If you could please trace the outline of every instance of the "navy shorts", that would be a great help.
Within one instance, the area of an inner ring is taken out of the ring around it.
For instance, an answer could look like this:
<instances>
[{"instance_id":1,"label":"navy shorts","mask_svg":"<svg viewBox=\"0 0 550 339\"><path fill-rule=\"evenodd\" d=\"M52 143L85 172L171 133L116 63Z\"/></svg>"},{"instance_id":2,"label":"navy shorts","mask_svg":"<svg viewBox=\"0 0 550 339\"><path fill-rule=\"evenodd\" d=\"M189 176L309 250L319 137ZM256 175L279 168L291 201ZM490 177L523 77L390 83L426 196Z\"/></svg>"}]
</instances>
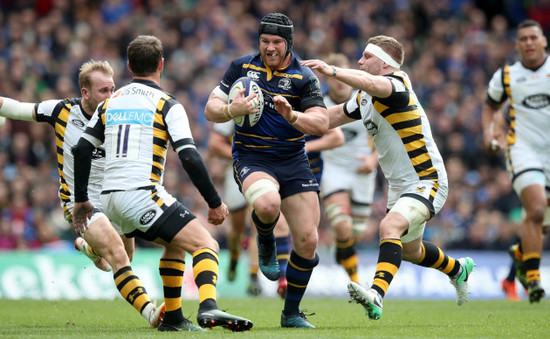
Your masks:
<instances>
[{"instance_id":1,"label":"navy shorts","mask_svg":"<svg viewBox=\"0 0 550 339\"><path fill-rule=\"evenodd\" d=\"M259 171L266 172L278 181L280 187L279 192L282 199L301 192L312 191L319 192L319 185L309 165L308 159L305 152L292 157L286 158L280 158L267 155L244 155L241 153L238 158L233 161L234 177L242 193L242 183L249 174Z\"/></svg>"}]
</instances>

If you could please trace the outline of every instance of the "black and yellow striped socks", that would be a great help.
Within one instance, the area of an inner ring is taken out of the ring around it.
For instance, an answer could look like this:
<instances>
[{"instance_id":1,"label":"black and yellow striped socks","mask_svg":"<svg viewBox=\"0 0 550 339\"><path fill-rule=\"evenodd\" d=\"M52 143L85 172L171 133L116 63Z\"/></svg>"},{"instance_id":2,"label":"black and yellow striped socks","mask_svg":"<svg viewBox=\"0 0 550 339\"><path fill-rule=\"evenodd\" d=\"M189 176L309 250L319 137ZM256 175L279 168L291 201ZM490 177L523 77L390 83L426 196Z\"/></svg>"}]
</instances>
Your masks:
<instances>
[{"instance_id":1,"label":"black and yellow striped socks","mask_svg":"<svg viewBox=\"0 0 550 339\"><path fill-rule=\"evenodd\" d=\"M155 307L151 302L146 290L139 278L132 270L131 266L126 266L115 272L113 277L117 288L124 299L133 306L136 310L142 314L148 322L150 321L149 316L151 314L151 310Z\"/></svg>"},{"instance_id":2,"label":"black and yellow striped socks","mask_svg":"<svg viewBox=\"0 0 550 339\"><path fill-rule=\"evenodd\" d=\"M359 283L359 278L357 269L358 265L358 256L353 245L354 245L354 238L348 238L348 239L341 241L337 239L336 242L336 259L337 263L341 265L346 271L350 278L350 280L356 283Z\"/></svg>"},{"instance_id":3,"label":"black and yellow striped socks","mask_svg":"<svg viewBox=\"0 0 550 339\"><path fill-rule=\"evenodd\" d=\"M165 313L164 322L170 324L178 324L183 321L183 316L181 306L181 297L183 281L183 277L185 268L185 262L178 259L173 259L161 258L159 265L159 271L163 284L163 288L165 303Z\"/></svg>"},{"instance_id":4,"label":"black and yellow striped socks","mask_svg":"<svg viewBox=\"0 0 550 339\"><path fill-rule=\"evenodd\" d=\"M459 262L453 258L443 253L441 249L434 244L427 241L423 241L421 246L422 248L422 254L418 265L426 267L434 268L446 274L451 278L458 276L461 272L462 269Z\"/></svg>"},{"instance_id":5,"label":"black and yellow striped socks","mask_svg":"<svg viewBox=\"0 0 550 339\"><path fill-rule=\"evenodd\" d=\"M217 253L209 248L204 248L197 251L193 254L193 271L195 282L198 288L199 296L199 312L205 311L218 308L216 301L216 288L218 276L219 262Z\"/></svg>"},{"instance_id":6,"label":"black and yellow striped socks","mask_svg":"<svg viewBox=\"0 0 550 339\"><path fill-rule=\"evenodd\" d=\"M375 276L373 283L371 287L379 293L383 298L392 281L399 268L402 261L402 244L400 239L385 239L380 242L378 262L377 264Z\"/></svg>"}]
</instances>

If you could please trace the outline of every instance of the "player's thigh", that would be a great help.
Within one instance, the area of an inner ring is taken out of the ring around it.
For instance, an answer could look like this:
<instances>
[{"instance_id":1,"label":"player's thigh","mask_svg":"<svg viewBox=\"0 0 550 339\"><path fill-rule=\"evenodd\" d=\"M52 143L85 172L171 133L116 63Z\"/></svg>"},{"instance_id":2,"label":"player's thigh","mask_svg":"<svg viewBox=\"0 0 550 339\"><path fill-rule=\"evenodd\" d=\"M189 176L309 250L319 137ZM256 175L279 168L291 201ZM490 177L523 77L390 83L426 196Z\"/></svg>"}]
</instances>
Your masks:
<instances>
[{"instance_id":1,"label":"player's thigh","mask_svg":"<svg viewBox=\"0 0 550 339\"><path fill-rule=\"evenodd\" d=\"M202 224L199 219L195 218L187 224L177 233L169 244L170 245L165 246L167 252L174 247L180 248L191 254L203 248L208 248L218 252L219 248L216 241Z\"/></svg>"},{"instance_id":2,"label":"player's thigh","mask_svg":"<svg viewBox=\"0 0 550 339\"><path fill-rule=\"evenodd\" d=\"M313 191L307 191L289 196L282 201L281 209L288 223L293 239L295 243L301 239L308 241L312 240L317 237L317 230L320 220L320 211L318 194Z\"/></svg>"}]
</instances>

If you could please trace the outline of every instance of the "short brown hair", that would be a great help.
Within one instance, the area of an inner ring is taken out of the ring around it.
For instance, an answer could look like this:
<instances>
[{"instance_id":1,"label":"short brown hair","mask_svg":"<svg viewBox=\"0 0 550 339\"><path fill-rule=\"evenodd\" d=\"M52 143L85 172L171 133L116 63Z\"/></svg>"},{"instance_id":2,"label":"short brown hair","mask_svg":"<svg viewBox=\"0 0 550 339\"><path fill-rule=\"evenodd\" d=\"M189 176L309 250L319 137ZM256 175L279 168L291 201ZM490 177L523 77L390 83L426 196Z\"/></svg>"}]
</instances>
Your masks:
<instances>
[{"instance_id":1,"label":"short brown hair","mask_svg":"<svg viewBox=\"0 0 550 339\"><path fill-rule=\"evenodd\" d=\"M140 35L133 40L129 45L127 49L128 60L131 71L137 76L147 76L155 73L163 57L163 47L161 42L157 37L149 35Z\"/></svg>"},{"instance_id":2,"label":"short brown hair","mask_svg":"<svg viewBox=\"0 0 550 339\"><path fill-rule=\"evenodd\" d=\"M103 73L112 77L114 74L113 68L111 66L108 61L97 61L91 60L86 62L80 67L79 72L79 84L80 88L90 88L92 84L91 81L91 74L95 71L99 71Z\"/></svg>"},{"instance_id":3,"label":"short brown hair","mask_svg":"<svg viewBox=\"0 0 550 339\"><path fill-rule=\"evenodd\" d=\"M404 61L404 49L402 44L398 41L395 38L383 35L372 37L368 39L367 44L371 43L380 47L387 53L397 62L402 65Z\"/></svg>"}]
</instances>

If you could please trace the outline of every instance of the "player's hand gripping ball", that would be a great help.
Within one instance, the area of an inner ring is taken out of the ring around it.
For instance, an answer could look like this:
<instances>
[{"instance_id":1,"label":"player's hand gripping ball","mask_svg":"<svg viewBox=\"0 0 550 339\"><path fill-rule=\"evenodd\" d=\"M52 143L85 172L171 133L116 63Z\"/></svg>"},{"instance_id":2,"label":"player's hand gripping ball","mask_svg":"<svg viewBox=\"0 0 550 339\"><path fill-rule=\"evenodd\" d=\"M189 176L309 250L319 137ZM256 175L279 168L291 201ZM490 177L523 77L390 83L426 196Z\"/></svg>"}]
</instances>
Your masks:
<instances>
[{"instance_id":1,"label":"player's hand gripping ball","mask_svg":"<svg viewBox=\"0 0 550 339\"><path fill-rule=\"evenodd\" d=\"M262 115L264 106L264 100L262 91L258 84L253 80L247 77L241 77L234 82L230 90L229 95L229 104L231 104L241 89L246 89L242 97L246 97L253 93L254 93L258 96L251 101L253 108L258 108L259 110L257 113L241 116L234 117L233 119L238 126L243 127L253 127L260 119Z\"/></svg>"}]
</instances>

